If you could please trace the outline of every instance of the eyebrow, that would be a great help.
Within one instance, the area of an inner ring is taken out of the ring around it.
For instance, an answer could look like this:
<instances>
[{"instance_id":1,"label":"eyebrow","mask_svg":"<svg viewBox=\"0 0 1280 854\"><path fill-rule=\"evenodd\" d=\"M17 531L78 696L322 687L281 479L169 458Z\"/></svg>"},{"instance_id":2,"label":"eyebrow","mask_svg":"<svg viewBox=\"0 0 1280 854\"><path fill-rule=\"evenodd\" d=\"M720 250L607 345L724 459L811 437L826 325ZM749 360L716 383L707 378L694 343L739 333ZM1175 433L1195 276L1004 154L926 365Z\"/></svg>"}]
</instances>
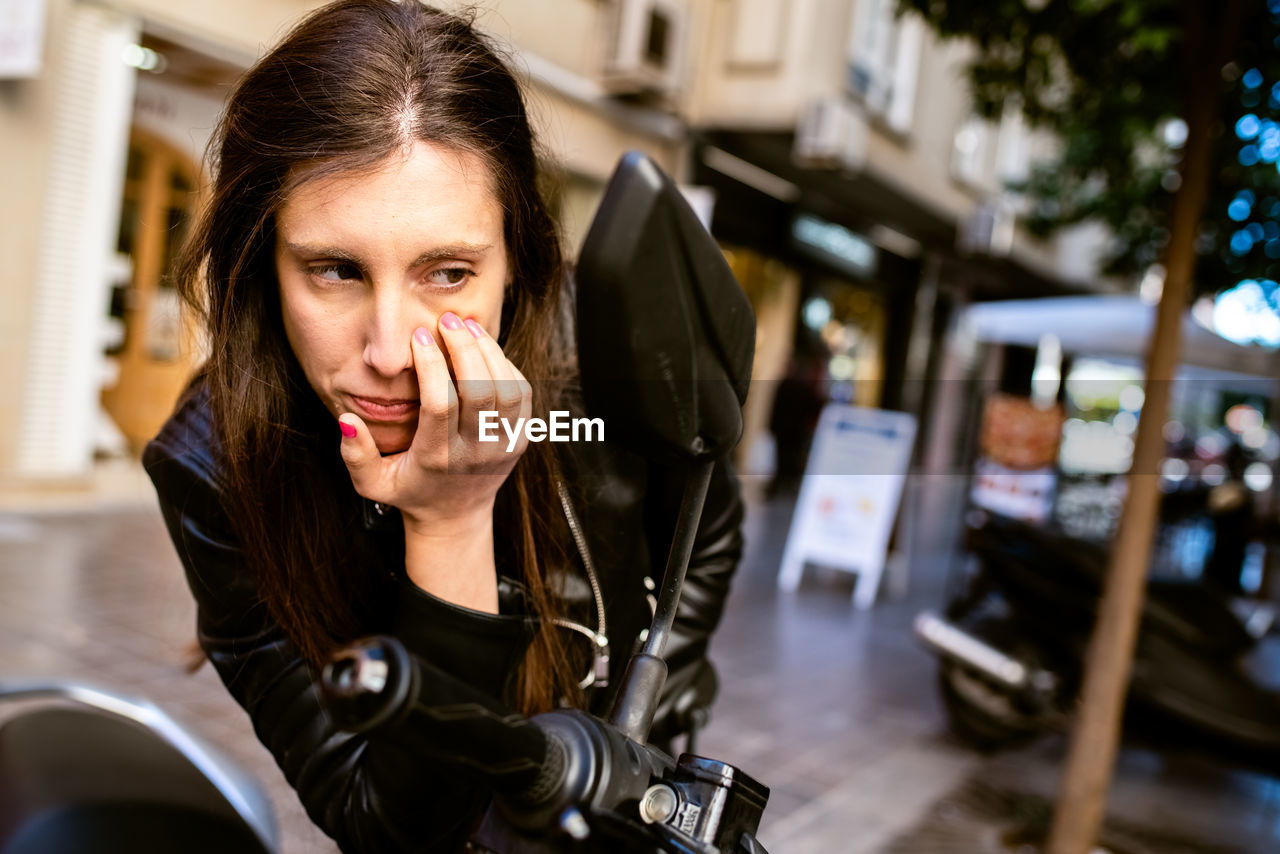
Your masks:
<instances>
[{"instance_id":1,"label":"eyebrow","mask_svg":"<svg viewBox=\"0 0 1280 854\"><path fill-rule=\"evenodd\" d=\"M410 266L415 267L453 257L472 255L480 255L492 248L492 244L453 243L427 250L414 259ZM316 246L286 242L285 247L292 255L341 260L359 266L364 266L362 260L355 254L337 247Z\"/></svg>"}]
</instances>

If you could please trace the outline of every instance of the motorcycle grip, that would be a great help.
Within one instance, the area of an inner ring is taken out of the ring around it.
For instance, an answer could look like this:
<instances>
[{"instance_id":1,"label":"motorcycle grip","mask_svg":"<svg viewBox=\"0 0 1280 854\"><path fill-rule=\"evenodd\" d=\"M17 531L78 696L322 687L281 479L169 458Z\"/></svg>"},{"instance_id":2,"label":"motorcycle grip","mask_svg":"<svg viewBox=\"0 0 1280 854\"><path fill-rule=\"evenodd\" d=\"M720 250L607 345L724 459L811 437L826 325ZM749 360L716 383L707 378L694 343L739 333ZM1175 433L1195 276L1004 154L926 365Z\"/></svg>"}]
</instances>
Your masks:
<instances>
[{"instance_id":1,"label":"motorcycle grip","mask_svg":"<svg viewBox=\"0 0 1280 854\"><path fill-rule=\"evenodd\" d=\"M558 790L566 769L565 747L558 739L480 691L440 672L440 680L431 680L435 667L411 655L399 640L389 636L370 636L334 652L321 674L322 693L331 716L343 730L360 733L391 729L421 754L474 774L494 790L518 802L537 804ZM423 690L430 679L430 692Z\"/></svg>"}]
</instances>

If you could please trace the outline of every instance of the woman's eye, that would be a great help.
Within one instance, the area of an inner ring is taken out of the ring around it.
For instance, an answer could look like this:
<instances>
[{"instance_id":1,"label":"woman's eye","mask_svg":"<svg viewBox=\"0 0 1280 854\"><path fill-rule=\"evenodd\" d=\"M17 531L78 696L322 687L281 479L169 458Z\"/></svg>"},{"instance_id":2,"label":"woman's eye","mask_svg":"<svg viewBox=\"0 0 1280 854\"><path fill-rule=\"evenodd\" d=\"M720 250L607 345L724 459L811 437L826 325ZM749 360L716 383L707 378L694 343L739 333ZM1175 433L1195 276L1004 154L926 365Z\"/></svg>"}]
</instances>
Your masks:
<instances>
[{"instance_id":1,"label":"woman's eye","mask_svg":"<svg viewBox=\"0 0 1280 854\"><path fill-rule=\"evenodd\" d=\"M360 270L354 265L347 263L334 263L314 266L309 269L311 275L325 282L337 282L360 279L361 275Z\"/></svg>"},{"instance_id":2,"label":"woman's eye","mask_svg":"<svg viewBox=\"0 0 1280 854\"><path fill-rule=\"evenodd\" d=\"M455 267L451 268L443 268L436 270L429 274L429 278L433 284L441 285L454 286L462 284L468 277L474 275L474 272L468 268L462 267Z\"/></svg>"}]
</instances>

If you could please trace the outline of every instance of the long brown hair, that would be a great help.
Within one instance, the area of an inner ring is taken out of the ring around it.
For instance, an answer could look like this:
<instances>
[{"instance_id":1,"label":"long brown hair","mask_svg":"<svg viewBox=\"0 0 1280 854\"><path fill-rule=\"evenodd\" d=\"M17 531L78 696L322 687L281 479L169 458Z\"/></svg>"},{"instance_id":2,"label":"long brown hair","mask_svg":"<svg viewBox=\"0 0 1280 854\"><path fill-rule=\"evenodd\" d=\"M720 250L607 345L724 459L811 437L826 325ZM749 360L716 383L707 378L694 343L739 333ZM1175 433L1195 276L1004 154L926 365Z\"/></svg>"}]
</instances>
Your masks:
<instances>
[{"instance_id":1,"label":"long brown hair","mask_svg":"<svg viewBox=\"0 0 1280 854\"><path fill-rule=\"evenodd\" d=\"M389 606L392 580L384 565L358 547L358 501L337 455L337 426L308 385L284 335L273 256L276 212L294 188L318 177L370 167L419 139L480 155L490 170L505 216L505 238L514 273L504 301L502 343L506 354L534 384L534 412L552 409L566 362L557 317L563 267L558 230L538 190L538 155L520 88L498 51L467 19L408 0L340 0L315 11L243 76L233 91L211 144L212 193L178 262L176 278L188 302L200 312L209 333L210 355L204 370L227 467L228 509L268 610L310 663L317 665L334 644L380 628ZM519 672L517 705L526 714L550 708L558 696L575 697L576 687L552 621L559 608L544 582L545 567L563 559L567 537L555 489L558 467L550 444L531 444L498 494L494 520L501 566L523 580L540 622Z\"/></svg>"}]
</instances>

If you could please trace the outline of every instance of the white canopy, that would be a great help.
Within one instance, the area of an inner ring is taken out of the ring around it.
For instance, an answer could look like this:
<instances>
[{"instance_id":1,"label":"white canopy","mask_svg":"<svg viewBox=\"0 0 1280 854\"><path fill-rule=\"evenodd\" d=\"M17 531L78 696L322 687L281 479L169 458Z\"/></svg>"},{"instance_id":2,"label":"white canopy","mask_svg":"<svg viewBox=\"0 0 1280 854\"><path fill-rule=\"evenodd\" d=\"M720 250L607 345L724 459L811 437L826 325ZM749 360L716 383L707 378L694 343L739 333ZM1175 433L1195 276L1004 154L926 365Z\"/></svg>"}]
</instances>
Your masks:
<instances>
[{"instance_id":1,"label":"white canopy","mask_svg":"<svg viewBox=\"0 0 1280 854\"><path fill-rule=\"evenodd\" d=\"M967 310L967 320L977 340L1035 347L1046 333L1058 337L1064 352L1079 357L1093 356L1143 364L1155 320L1155 306L1145 304L1137 296L1098 295L977 303ZM1242 346L1223 338L1195 321L1188 312L1183 318L1181 344L1182 375L1248 376L1274 378L1280 377L1280 354L1257 346Z\"/></svg>"}]
</instances>

